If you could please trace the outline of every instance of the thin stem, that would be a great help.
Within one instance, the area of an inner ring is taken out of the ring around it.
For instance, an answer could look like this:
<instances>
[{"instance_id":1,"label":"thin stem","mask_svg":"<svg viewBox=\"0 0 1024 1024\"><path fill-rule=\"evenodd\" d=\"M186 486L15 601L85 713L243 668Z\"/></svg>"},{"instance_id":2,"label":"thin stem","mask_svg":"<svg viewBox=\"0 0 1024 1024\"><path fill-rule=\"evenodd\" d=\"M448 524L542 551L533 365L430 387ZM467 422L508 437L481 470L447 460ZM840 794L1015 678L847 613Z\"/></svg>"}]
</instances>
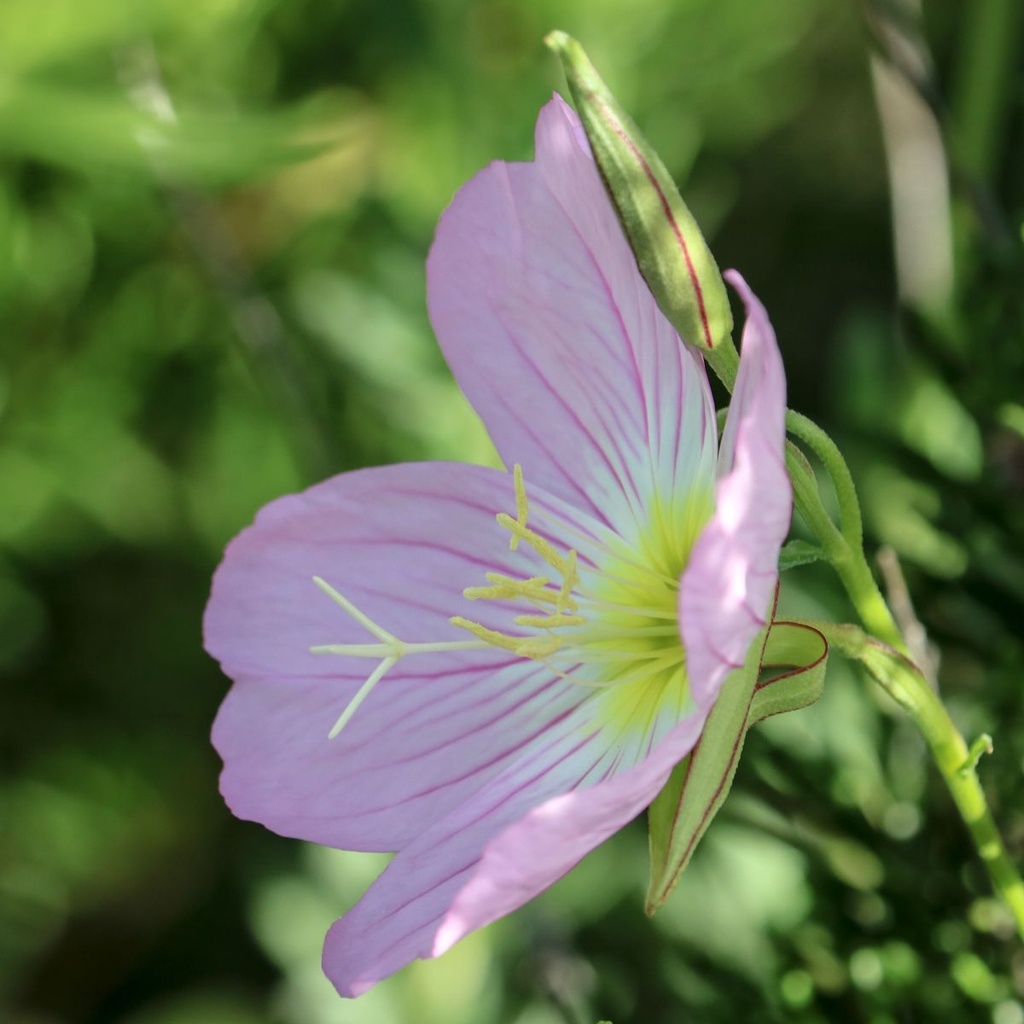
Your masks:
<instances>
[{"instance_id":1,"label":"thin stem","mask_svg":"<svg viewBox=\"0 0 1024 1024\"><path fill-rule=\"evenodd\" d=\"M906 644L865 559L862 544L862 520L854 483L845 461L832 440L810 420L792 411L787 411L787 427L810 447L822 462L831 479L840 508L841 529L836 527L823 506L815 473L801 451L789 441L786 447L786 465L792 482L796 509L817 539L841 580L862 622L872 633L901 651L906 651Z\"/></svg>"},{"instance_id":2,"label":"thin stem","mask_svg":"<svg viewBox=\"0 0 1024 1024\"><path fill-rule=\"evenodd\" d=\"M912 718L925 739L996 890L1012 914L1020 937L1024 940L1024 883L1001 838L988 806L976 769L979 756L991 748L991 738L982 737L969 747L951 719L941 700L915 665L902 653L867 635L858 626L814 623L832 645L846 656L861 662L868 671Z\"/></svg>"},{"instance_id":3,"label":"thin stem","mask_svg":"<svg viewBox=\"0 0 1024 1024\"><path fill-rule=\"evenodd\" d=\"M867 563L862 550L848 549L845 558L832 562L861 620L872 634L901 652L906 653L906 643L879 588Z\"/></svg>"},{"instance_id":4,"label":"thin stem","mask_svg":"<svg viewBox=\"0 0 1024 1024\"><path fill-rule=\"evenodd\" d=\"M838 501L840 516L840 528L849 545L856 549L863 546L863 529L861 512L854 482L847 464L835 442L819 427L807 417L792 410L786 410L786 430L806 444L821 461L829 476Z\"/></svg>"}]
</instances>

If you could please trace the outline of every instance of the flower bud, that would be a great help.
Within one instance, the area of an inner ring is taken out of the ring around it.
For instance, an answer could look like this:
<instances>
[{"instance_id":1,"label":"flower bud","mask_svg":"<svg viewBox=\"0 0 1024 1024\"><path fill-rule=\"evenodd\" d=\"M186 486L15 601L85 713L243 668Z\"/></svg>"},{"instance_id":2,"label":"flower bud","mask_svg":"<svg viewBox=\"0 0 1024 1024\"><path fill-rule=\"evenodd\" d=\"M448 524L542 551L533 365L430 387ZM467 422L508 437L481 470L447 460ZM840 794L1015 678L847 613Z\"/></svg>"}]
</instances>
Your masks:
<instances>
[{"instance_id":1,"label":"flower bud","mask_svg":"<svg viewBox=\"0 0 1024 1024\"><path fill-rule=\"evenodd\" d=\"M549 33L545 43L560 57L571 93L602 176L643 275L661 309L686 343L700 349L730 390L735 376L737 357L731 338L732 316L723 278L696 222L661 161L600 78L579 43L561 31Z\"/></svg>"}]
</instances>

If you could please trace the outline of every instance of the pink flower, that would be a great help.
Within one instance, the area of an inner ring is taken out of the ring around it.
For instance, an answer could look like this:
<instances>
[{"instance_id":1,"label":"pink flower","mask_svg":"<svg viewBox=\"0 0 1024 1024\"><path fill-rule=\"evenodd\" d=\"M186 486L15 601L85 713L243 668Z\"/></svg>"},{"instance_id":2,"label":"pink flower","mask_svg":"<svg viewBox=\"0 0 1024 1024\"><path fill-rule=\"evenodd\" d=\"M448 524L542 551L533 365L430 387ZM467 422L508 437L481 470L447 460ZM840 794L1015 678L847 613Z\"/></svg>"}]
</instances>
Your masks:
<instances>
[{"instance_id":1,"label":"pink flower","mask_svg":"<svg viewBox=\"0 0 1024 1024\"><path fill-rule=\"evenodd\" d=\"M494 163L463 187L441 220L427 266L430 316L447 360L512 473L464 464L406 464L347 473L271 504L227 547L205 617L205 644L234 682L214 725L213 740L224 761L221 790L234 813L283 834L347 850L397 851L387 870L327 935L323 968L343 995L357 995L415 958L438 956L465 935L527 902L648 805L695 742L722 684L764 626L791 511L791 493L783 463L785 382L773 332L763 308L736 273L727 276L748 307L739 374L721 445L703 361L665 321L636 267L574 114L557 96L538 117L534 163Z\"/></svg>"}]
</instances>

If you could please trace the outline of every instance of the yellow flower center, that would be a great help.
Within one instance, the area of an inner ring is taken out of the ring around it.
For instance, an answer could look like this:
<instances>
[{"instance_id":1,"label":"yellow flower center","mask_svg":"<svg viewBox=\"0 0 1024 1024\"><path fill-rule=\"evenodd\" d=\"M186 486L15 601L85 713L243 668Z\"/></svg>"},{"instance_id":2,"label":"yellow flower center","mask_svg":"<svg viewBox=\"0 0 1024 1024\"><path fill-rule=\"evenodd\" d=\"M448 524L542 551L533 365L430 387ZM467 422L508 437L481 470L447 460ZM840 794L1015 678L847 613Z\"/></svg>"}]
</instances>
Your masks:
<instances>
[{"instance_id":1,"label":"yellow flower center","mask_svg":"<svg viewBox=\"0 0 1024 1024\"><path fill-rule=\"evenodd\" d=\"M667 507L655 500L646 525L630 543L613 534L599 540L543 512L533 513L560 535L578 536L578 546L560 549L531 525L531 511L520 466L513 467L516 516L500 513L495 518L509 533L509 548L515 552L524 544L544 565L544 574L519 577L493 572L485 574L486 585L468 586L462 593L469 601L498 601L523 607L511 618L510 631L496 630L461 615L451 617L451 623L465 630L473 639L432 643L406 643L380 627L322 579L315 577L315 583L380 642L373 644L335 644L312 647L313 652L377 658L381 661L343 712L329 735L336 736L369 693L397 661L408 654L498 648L527 659L543 662L555 673L594 690L596 718L626 729L647 730L661 710L682 714L689 701L684 652L678 621L678 583L695 539L711 512L710 498L690 494L681 505Z\"/></svg>"},{"instance_id":2,"label":"yellow flower center","mask_svg":"<svg viewBox=\"0 0 1024 1024\"><path fill-rule=\"evenodd\" d=\"M656 500L645 528L632 546L618 538L600 544L595 569L582 571L575 547L561 552L530 526L530 509L520 466L514 466L516 518L500 513L496 520L510 532L510 548L515 551L521 542L533 549L551 571L551 575L518 579L492 572L486 575L489 586L467 587L463 593L468 600L515 600L531 606L531 612L514 616L513 623L522 633L497 632L460 615L450 620L484 642L542 662L579 684L606 690L597 701L602 718L645 730L665 703L682 710L688 699L685 658L678 620L679 582L695 538L710 512L710 504L688 501L682 515L670 515ZM581 538L593 547L593 538Z\"/></svg>"}]
</instances>

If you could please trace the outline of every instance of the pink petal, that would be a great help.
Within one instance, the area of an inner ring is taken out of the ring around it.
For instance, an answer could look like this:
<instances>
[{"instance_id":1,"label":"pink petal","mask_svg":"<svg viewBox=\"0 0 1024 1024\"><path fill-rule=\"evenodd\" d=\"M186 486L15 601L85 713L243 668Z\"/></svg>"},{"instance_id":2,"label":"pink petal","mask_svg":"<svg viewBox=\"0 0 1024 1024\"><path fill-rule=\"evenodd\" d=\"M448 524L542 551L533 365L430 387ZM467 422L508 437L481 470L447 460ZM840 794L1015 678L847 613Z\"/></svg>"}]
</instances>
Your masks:
<instances>
[{"instance_id":1,"label":"pink petal","mask_svg":"<svg viewBox=\"0 0 1024 1024\"><path fill-rule=\"evenodd\" d=\"M509 630L513 613L503 602L464 600L462 588L485 583L484 571L531 575L530 551L509 552L507 535L493 515L514 505L509 475L469 465L400 465L350 473L270 504L230 546L217 573L205 619L205 645L236 681L215 722L213 740L225 763L221 784L225 798L237 816L259 821L278 832L347 849L395 850L477 791L549 727L573 712L589 693L541 665L497 649L406 656L390 671L337 739L327 740L328 730L377 662L357 657L309 654L313 644L373 642L373 638L312 584L313 574L323 577L388 631L409 642L472 639L447 620L462 613L492 628Z\"/></svg>"},{"instance_id":2,"label":"pink petal","mask_svg":"<svg viewBox=\"0 0 1024 1024\"><path fill-rule=\"evenodd\" d=\"M545 666L498 649L410 655L394 666L336 740L327 740L328 731L378 660L308 652L314 644L373 642L373 638L312 583L319 574L388 631L411 643L472 639L448 620L460 613L494 630L518 632L512 620L524 607L506 602L465 600L462 589L484 583L487 570L521 578L552 573L525 544L510 552L507 532L495 522L494 512L515 507L509 474L460 464L420 464L365 470L336 477L304 493L272 502L229 547L217 572L205 620L206 645L235 682L215 721L213 740L225 763L220 787L234 813L285 834L347 849L397 850L524 756L524 749L562 722L575 721L584 704L600 704L606 692L579 685ZM531 523L561 550L577 549L581 574L590 571L610 532L538 488L530 489ZM690 709L664 707L646 736L608 737L624 761L641 756Z\"/></svg>"},{"instance_id":3,"label":"pink petal","mask_svg":"<svg viewBox=\"0 0 1024 1024\"><path fill-rule=\"evenodd\" d=\"M694 547L680 587L680 617L692 693L700 705L709 708L729 671L743 663L752 640L763 627L778 576L778 553L788 531L792 509L792 493L784 462L786 392L782 361L767 313L738 273L729 270L724 277L740 292L747 308L740 366L722 440L715 512Z\"/></svg>"},{"instance_id":4,"label":"pink petal","mask_svg":"<svg viewBox=\"0 0 1024 1024\"><path fill-rule=\"evenodd\" d=\"M531 163L494 163L461 189L440 224L427 266L430 317L449 364L507 465L519 462L531 481L627 534L632 520L643 517L655 490L666 500L699 487L711 493L716 432L711 397L701 359L682 344L657 307L639 271L599 177L575 114L557 97L542 110L536 132L536 160Z\"/></svg>"},{"instance_id":5,"label":"pink petal","mask_svg":"<svg viewBox=\"0 0 1024 1024\"><path fill-rule=\"evenodd\" d=\"M537 746L541 749L494 780L472 800L435 825L400 852L358 905L330 929L324 949L324 970L343 995L358 995L412 960L440 955L471 931L513 911L562 876L588 852L642 811L664 784L673 766L692 749L704 721L701 715L677 726L650 757L638 764L612 764L610 751L602 750L599 736L589 737L577 730L556 729Z\"/></svg>"}]
</instances>

